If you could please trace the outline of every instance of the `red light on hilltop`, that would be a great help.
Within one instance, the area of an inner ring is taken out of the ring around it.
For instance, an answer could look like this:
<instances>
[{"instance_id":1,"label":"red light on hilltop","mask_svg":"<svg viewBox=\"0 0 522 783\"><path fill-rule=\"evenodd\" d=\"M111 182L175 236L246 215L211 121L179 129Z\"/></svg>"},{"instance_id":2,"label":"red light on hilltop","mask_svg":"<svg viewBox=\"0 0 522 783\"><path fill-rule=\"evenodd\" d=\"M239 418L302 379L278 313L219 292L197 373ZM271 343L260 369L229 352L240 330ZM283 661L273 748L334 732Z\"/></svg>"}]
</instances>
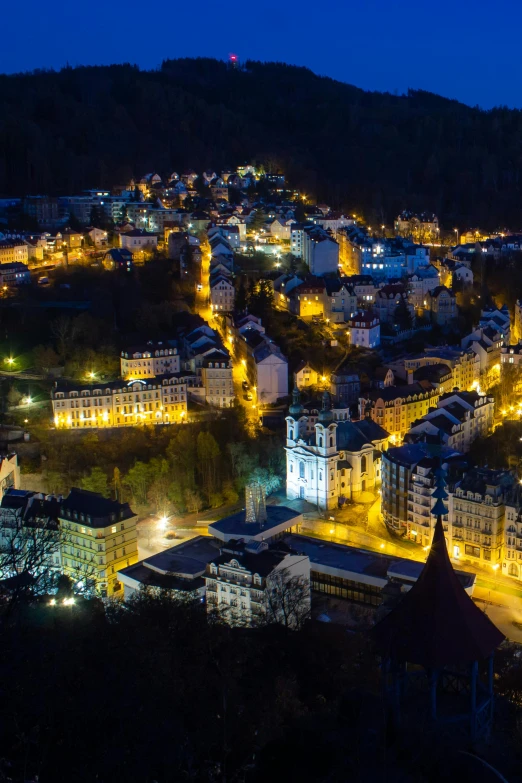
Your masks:
<instances>
[{"instance_id":1,"label":"red light on hilltop","mask_svg":"<svg viewBox=\"0 0 522 783\"><path fill-rule=\"evenodd\" d=\"M238 58L236 54L229 54L229 60L234 63L237 62Z\"/></svg>"}]
</instances>

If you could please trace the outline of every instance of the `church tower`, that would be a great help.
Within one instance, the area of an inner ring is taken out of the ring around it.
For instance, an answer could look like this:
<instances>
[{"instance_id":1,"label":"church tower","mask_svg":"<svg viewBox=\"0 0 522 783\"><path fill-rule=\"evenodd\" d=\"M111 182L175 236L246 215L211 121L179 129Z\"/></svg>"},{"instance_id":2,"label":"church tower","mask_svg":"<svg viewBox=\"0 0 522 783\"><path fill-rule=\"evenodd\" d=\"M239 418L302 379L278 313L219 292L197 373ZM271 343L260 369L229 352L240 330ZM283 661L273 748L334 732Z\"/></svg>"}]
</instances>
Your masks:
<instances>
[{"instance_id":1,"label":"church tower","mask_svg":"<svg viewBox=\"0 0 522 783\"><path fill-rule=\"evenodd\" d=\"M335 508L338 503L338 486L337 465L338 459L336 430L338 425L334 423L329 393L325 390L322 400L322 406L315 428L315 448L318 463L317 470L318 479L317 484L317 505L321 508L326 509Z\"/></svg>"}]
</instances>

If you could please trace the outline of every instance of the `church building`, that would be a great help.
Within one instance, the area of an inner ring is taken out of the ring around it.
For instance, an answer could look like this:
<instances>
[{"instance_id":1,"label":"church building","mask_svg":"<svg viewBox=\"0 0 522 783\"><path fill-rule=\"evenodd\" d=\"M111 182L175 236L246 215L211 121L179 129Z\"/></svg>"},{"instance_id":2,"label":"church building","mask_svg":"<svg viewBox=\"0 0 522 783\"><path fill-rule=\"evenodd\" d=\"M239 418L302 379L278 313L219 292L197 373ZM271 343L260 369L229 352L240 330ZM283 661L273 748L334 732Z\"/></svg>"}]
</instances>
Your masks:
<instances>
[{"instance_id":1,"label":"church building","mask_svg":"<svg viewBox=\"0 0 522 783\"><path fill-rule=\"evenodd\" d=\"M307 425L308 419L300 403L299 390L294 388L293 401L286 419L287 425L286 453L287 457L287 495L289 499L301 498L323 509L334 509L342 502L356 497L358 493L373 489L380 485L382 451L387 449L389 433L368 417L360 421L336 420L330 405L330 397L327 391L323 394L322 409L312 430Z\"/></svg>"}]
</instances>

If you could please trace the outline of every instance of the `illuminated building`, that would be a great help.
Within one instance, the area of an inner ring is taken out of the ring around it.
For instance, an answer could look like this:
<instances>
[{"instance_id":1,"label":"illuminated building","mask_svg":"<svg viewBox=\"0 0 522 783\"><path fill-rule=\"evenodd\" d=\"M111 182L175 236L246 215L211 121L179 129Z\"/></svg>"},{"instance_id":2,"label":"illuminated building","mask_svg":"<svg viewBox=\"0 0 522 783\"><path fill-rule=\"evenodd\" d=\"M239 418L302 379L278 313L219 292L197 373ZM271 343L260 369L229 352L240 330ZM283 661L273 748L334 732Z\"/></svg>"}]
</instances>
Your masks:
<instances>
[{"instance_id":1,"label":"illuminated building","mask_svg":"<svg viewBox=\"0 0 522 783\"><path fill-rule=\"evenodd\" d=\"M228 356L219 351L213 351L205 354L201 368L201 376L205 392L205 399L208 404L218 407L229 407L233 406L235 397L232 370L232 364Z\"/></svg>"},{"instance_id":2,"label":"illuminated building","mask_svg":"<svg viewBox=\"0 0 522 783\"><path fill-rule=\"evenodd\" d=\"M418 368L436 364L444 364L451 368L452 376L451 389L456 388L463 391L470 391L476 387L480 373L479 362L475 353L469 349L465 351L447 347L437 347L435 348L428 348L421 354L417 354L405 358L404 365L408 378Z\"/></svg>"},{"instance_id":3,"label":"illuminated building","mask_svg":"<svg viewBox=\"0 0 522 783\"><path fill-rule=\"evenodd\" d=\"M0 240L0 264L10 264L18 262L28 265L28 246L24 241L8 240Z\"/></svg>"},{"instance_id":4,"label":"illuminated building","mask_svg":"<svg viewBox=\"0 0 522 783\"><path fill-rule=\"evenodd\" d=\"M235 298L235 290L234 285L228 274L220 273L216 274L211 273L210 280L210 294L211 308L214 314L222 312L231 312L234 310Z\"/></svg>"},{"instance_id":5,"label":"illuminated building","mask_svg":"<svg viewBox=\"0 0 522 783\"><path fill-rule=\"evenodd\" d=\"M129 347L122 351L120 355L121 375L125 380L147 378L174 373L180 373L180 358L177 348L172 346L165 342L149 341L143 344Z\"/></svg>"},{"instance_id":6,"label":"illuminated building","mask_svg":"<svg viewBox=\"0 0 522 783\"><path fill-rule=\"evenodd\" d=\"M77 384L57 383L51 394L55 426L59 428L109 427L132 426L143 424L158 424L181 423L186 420L187 408L187 385L193 378L192 374L179 373L145 379L94 384Z\"/></svg>"},{"instance_id":7,"label":"illuminated building","mask_svg":"<svg viewBox=\"0 0 522 783\"><path fill-rule=\"evenodd\" d=\"M436 406L439 398L439 392L428 382L423 381L400 387L392 386L382 389L370 391L359 399L359 409L361 418L367 409L372 419L390 433L392 442L399 444L414 422L428 413L430 408Z\"/></svg>"},{"instance_id":8,"label":"illuminated building","mask_svg":"<svg viewBox=\"0 0 522 783\"><path fill-rule=\"evenodd\" d=\"M293 376L294 378L294 386L300 389L302 389L308 386L314 386L318 385L321 376L311 365L309 362L303 360L296 369Z\"/></svg>"},{"instance_id":9,"label":"illuminated building","mask_svg":"<svg viewBox=\"0 0 522 783\"><path fill-rule=\"evenodd\" d=\"M424 241L438 239L440 232L438 217L435 214L426 212L418 213L414 213L410 211L405 211L400 213L394 223L394 230L400 235L409 236L411 235Z\"/></svg>"},{"instance_id":10,"label":"illuminated building","mask_svg":"<svg viewBox=\"0 0 522 783\"><path fill-rule=\"evenodd\" d=\"M18 465L17 453L9 453L0 457L0 498L9 488L20 489L20 469Z\"/></svg>"},{"instance_id":11,"label":"illuminated building","mask_svg":"<svg viewBox=\"0 0 522 783\"><path fill-rule=\"evenodd\" d=\"M434 465L429 453L429 448L426 443L416 443L390 448L383 453L382 460L381 510L384 523L398 533L405 529L409 537L419 543L430 543L434 521L430 516L430 506L429 502L433 486L433 469ZM445 462L452 457L461 457L455 450L444 448L441 454Z\"/></svg>"},{"instance_id":12,"label":"illuminated building","mask_svg":"<svg viewBox=\"0 0 522 783\"><path fill-rule=\"evenodd\" d=\"M486 438L493 430L495 400L492 396L480 395L475 391L467 392L454 391L442 395L437 404L437 408L430 411L413 424L406 436L409 441L422 439L427 435L437 439L441 443L457 450L462 453L468 452L474 440L480 437Z\"/></svg>"},{"instance_id":13,"label":"illuminated building","mask_svg":"<svg viewBox=\"0 0 522 783\"><path fill-rule=\"evenodd\" d=\"M270 545L264 541L252 541L232 540L222 546L220 555L208 564L205 575L207 606L209 612L217 611L224 621L232 625L239 624L243 625L263 621L268 616L269 620L287 623L290 627L309 614L311 601L310 590L310 561L307 555L300 555L289 549L287 545L280 546L277 542ZM294 589L294 596L284 608L290 613L283 613L280 603L285 589L284 584L292 585L292 580L297 580L303 590L299 595ZM295 606L296 596L300 596L300 606Z\"/></svg>"},{"instance_id":14,"label":"illuminated building","mask_svg":"<svg viewBox=\"0 0 522 783\"><path fill-rule=\"evenodd\" d=\"M465 474L463 478L455 484L450 493L448 507L451 526L451 539L448 543L451 556L463 562L485 566L500 567L503 552L504 540L506 500L511 494L515 480L514 472L479 468L473 468Z\"/></svg>"},{"instance_id":15,"label":"illuminated building","mask_svg":"<svg viewBox=\"0 0 522 783\"><path fill-rule=\"evenodd\" d=\"M379 486L381 476L380 472L381 452L388 446L388 432L369 419L353 422L348 420L336 421L329 406L330 398L327 391L323 396L323 407L311 432L307 425L308 418L300 403L298 390L294 390L293 401L286 419L287 425L286 451L287 459L286 485L287 497L304 499L322 509L336 508L340 501L351 499L356 494Z\"/></svg>"},{"instance_id":16,"label":"illuminated building","mask_svg":"<svg viewBox=\"0 0 522 783\"><path fill-rule=\"evenodd\" d=\"M347 320L347 335L351 346L363 347L370 349L377 348L380 344L380 323L379 318L372 310L356 312L351 318Z\"/></svg>"},{"instance_id":17,"label":"illuminated building","mask_svg":"<svg viewBox=\"0 0 522 783\"><path fill-rule=\"evenodd\" d=\"M427 309L430 311L432 322L438 325L447 325L457 317L456 297L451 291L444 286L438 286L429 291L426 297L427 305Z\"/></svg>"},{"instance_id":18,"label":"illuminated building","mask_svg":"<svg viewBox=\"0 0 522 783\"><path fill-rule=\"evenodd\" d=\"M138 519L127 503L123 504L105 498L100 494L84 490L73 488L67 498L62 501L58 516L65 535L62 547L62 564L63 572L85 588L93 587L103 596L109 596L120 593L122 586L117 577L118 571L136 562L138 558L137 536L136 525Z\"/></svg>"}]
</instances>

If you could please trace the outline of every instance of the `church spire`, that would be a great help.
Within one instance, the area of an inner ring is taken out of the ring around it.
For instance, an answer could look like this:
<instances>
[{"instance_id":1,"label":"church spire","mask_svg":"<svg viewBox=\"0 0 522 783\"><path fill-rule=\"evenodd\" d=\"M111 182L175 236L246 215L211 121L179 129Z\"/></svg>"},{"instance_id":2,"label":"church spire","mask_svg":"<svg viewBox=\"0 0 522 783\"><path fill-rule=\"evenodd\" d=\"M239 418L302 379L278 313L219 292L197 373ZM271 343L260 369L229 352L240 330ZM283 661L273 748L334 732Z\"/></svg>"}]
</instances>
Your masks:
<instances>
[{"instance_id":1,"label":"church spire","mask_svg":"<svg viewBox=\"0 0 522 783\"><path fill-rule=\"evenodd\" d=\"M449 664L465 664L488 658L505 637L474 603L463 587L453 568L448 555L442 520L447 511L444 501L448 496L445 489L445 471L440 467L436 471L436 488L433 494L435 501L432 511L437 517L431 548L425 565L418 579L394 610L374 627L373 634L379 652L389 658L439 669Z\"/></svg>"},{"instance_id":2,"label":"church spire","mask_svg":"<svg viewBox=\"0 0 522 783\"><path fill-rule=\"evenodd\" d=\"M292 394L292 403L289 409L289 414L294 418L299 418L302 413L302 406L300 400L300 393L299 388L295 385Z\"/></svg>"},{"instance_id":3,"label":"church spire","mask_svg":"<svg viewBox=\"0 0 522 783\"><path fill-rule=\"evenodd\" d=\"M331 407L330 396L329 391L325 390L322 396L322 408L320 412L318 417L318 421L327 424L333 421L333 415L331 411Z\"/></svg>"}]
</instances>

